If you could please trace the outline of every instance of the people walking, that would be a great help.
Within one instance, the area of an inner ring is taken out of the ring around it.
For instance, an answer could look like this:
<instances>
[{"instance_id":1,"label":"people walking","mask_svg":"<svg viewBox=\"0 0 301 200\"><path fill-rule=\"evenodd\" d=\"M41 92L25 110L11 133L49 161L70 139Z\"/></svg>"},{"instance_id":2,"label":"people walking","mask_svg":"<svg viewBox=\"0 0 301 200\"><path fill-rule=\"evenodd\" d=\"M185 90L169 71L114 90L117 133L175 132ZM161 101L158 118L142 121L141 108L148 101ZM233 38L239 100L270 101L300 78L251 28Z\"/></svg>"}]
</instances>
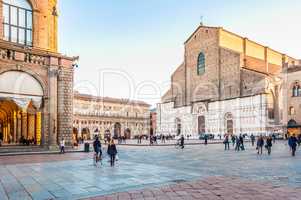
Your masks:
<instances>
[{"instance_id":1,"label":"people walking","mask_svg":"<svg viewBox=\"0 0 301 200\"><path fill-rule=\"evenodd\" d=\"M224 139L224 143L223 141L225 149L223 150L230 150L230 144L229 139L229 135L226 134Z\"/></svg>"},{"instance_id":2,"label":"people walking","mask_svg":"<svg viewBox=\"0 0 301 200\"><path fill-rule=\"evenodd\" d=\"M65 139L63 138L61 138L60 143L60 153L63 154L65 153Z\"/></svg>"},{"instance_id":3,"label":"people walking","mask_svg":"<svg viewBox=\"0 0 301 200\"><path fill-rule=\"evenodd\" d=\"M295 135L296 134L294 134L290 136L288 142L289 145L291 149L292 155L293 156L295 156L295 154L297 146L297 139Z\"/></svg>"},{"instance_id":4,"label":"people walking","mask_svg":"<svg viewBox=\"0 0 301 200\"><path fill-rule=\"evenodd\" d=\"M272 154L271 153L271 151L273 140L271 136L268 136L266 140L266 148L268 152L268 155Z\"/></svg>"},{"instance_id":5,"label":"people walking","mask_svg":"<svg viewBox=\"0 0 301 200\"><path fill-rule=\"evenodd\" d=\"M185 139L183 135L182 135L180 139L180 145L183 150L184 148Z\"/></svg>"},{"instance_id":6,"label":"people walking","mask_svg":"<svg viewBox=\"0 0 301 200\"><path fill-rule=\"evenodd\" d=\"M206 133L204 137L205 143L206 146L208 143L208 135Z\"/></svg>"},{"instance_id":7,"label":"people walking","mask_svg":"<svg viewBox=\"0 0 301 200\"><path fill-rule=\"evenodd\" d=\"M274 132L272 135L272 140L274 144L276 141L276 136Z\"/></svg>"},{"instance_id":8,"label":"people walking","mask_svg":"<svg viewBox=\"0 0 301 200\"><path fill-rule=\"evenodd\" d=\"M95 165L97 165L97 164L101 159L102 154L101 147L101 143L98 136L96 136L94 142L93 141L93 146L95 154L95 158L94 156L95 161Z\"/></svg>"},{"instance_id":9,"label":"people walking","mask_svg":"<svg viewBox=\"0 0 301 200\"><path fill-rule=\"evenodd\" d=\"M109 141L107 152L110 157L110 162L112 168L115 164L115 161L117 153L118 153L117 150L115 143L114 145L114 140L112 140L114 139L110 140L110 143Z\"/></svg>"},{"instance_id":10,"label":"people walking","mask_svg":"<svg viewBox=\"0 0 301 200\"><path fill-rule=\"evenodd\" d=\"M240 151L240 144L241 146L240 141L239 137L236 136L235 140L236 142L235 151Z\"/></svg>"},{"instance_id":11,"label":"people walking","mask_svg":"<svg viewBox=\"0 0 301 200\"><path fill-rule=\"evenodd\" d=\"M253 147L255 143L255 137L252 133L250 137L251 141Z\"/></svg>"},{"instance_id":12,"label":"people walking","mask_svg":"<svg viewBox=\"0 0 301 200\"><path fill-rule=\"evenodd\" d=\"M236 139L234 135L231 136L231 137L233 148L235 145L235 141Z\"/></svg>"},{"instance_id":13,"label":"people walking","mask_svg":"<svg viewBox=\"0 0 301 200\"><path fill-rule=\"evenodd\" d=\"M262 153L263 149L262 151L264 144L264 140L262 136L263 135L260 135L257 140L257 145L256 150L257 148L257 154L262 154Z\"/></svg>"},{"instance_id":14,"label":"people walking","mask_svg":"<svg viewBox=\"0 0 301 200\"><path fill-rule=\"evenodd\" d=\"M240 145L240 148L243 152L245 150L244 143L244 138L242 134L241 133L239 137L240 143L239 141Z\"/></svg>"}]
</instances>

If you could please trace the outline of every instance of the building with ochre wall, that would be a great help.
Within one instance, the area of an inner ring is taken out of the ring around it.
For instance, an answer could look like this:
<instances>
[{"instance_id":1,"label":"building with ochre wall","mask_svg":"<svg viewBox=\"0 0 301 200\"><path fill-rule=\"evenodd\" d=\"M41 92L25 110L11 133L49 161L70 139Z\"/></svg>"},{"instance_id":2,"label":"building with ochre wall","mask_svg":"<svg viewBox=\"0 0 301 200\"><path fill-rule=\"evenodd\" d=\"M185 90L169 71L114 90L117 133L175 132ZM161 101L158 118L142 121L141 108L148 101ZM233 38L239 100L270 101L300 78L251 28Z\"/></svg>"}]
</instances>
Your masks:
<instances>
[{"instance_id":1,"label":"building with ochre wall","mask_svg":"<svg viewBox=\"0 0 301 200\"><path fill-rule=\"evenodd\" d=\"M150 131L150 110L149 112L150 105L142 101L136 101L132 100L107 97L102 97L83 94L76 92L74 94L74 119L73 123L74 131L74 140L83 139L93 139L95 135L99 135L103 138L106 136L110 136L116 138L123 136L128 139L134 138L141 135L148 136Z\"/></svg>"},{"instance_id":2,"label":"building with ochre wall","mask_svg":"<svg viewBox=\"0 0 301 200\"><path fill-rule=\"evenodd\" d=\"M59 138L64 137L68 145L72 143L73 86L73 66L74 58L64 56L57 52L58 46L57 31L58 33L58 25L57 0L4 0L0 2L0 19L1 23L0 34L0 137L4 144L20 144L20 142L29 141L33 144L40 146L52 148L57 148Z\"/></svg>"},{"instance_id":3,"label":"building with ochre wall","mask_svg":"<svg viewBox=\"0 0 301 200\"><path fill-rule=\"evenodd\" d=\"M299 61L291 57L260 44L219 27L209 27L201 25L196 30L184 43L184 61L175 71L171 77L171 87L162 98L162 102L157 105L157 134L188 135L192 135L196 137L202 133L219 134L239 134L243 133L259 135L274 132L283 133L284 129L288 122L283 116L283 112L287 110L286 106L283 102L286 100L284 90L284 77L287 72L283 70L285 65L289 68Z\"/></svg>"}]
</instances>

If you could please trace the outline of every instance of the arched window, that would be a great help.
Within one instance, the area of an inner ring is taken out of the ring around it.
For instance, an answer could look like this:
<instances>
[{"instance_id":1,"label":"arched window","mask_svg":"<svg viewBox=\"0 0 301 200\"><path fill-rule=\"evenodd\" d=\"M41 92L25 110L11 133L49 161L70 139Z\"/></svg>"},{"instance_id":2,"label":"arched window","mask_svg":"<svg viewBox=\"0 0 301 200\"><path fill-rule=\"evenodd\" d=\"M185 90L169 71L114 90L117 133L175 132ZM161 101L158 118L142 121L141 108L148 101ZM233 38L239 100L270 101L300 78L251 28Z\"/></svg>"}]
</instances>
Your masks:
<instances>
[{"instance_id":1,"label":"arched window","mask_svg":"<svg viewBox=\"0 0 301 200\"><path fill-rule=\"evenodd\" d=\"M299 83L297 81L293 87L292 94L293 97L296 97L301 96L301 87Z\"/></svg>"},{"instance_id":2,"label":"arched window","mask_svg":"<svg viewBox=\"0 0 301 200\"><path fill-rule=\"evenodd\" d=\"M205 73L205 54L201 52L198 57L197 72L198 75L201 75Z\"/></svg>"},{"instance_id":3,"label":"arched window","mask_svg":"<svg viewBox=\"0 0 301 200\"><path fill-rule=\"evenodd\" d=\"M29 46L32 46L32 39L33 15L32 8L30 4L27 0L3 0L3 20L4 36L4 40L5 40L16 43Z\"/></svg>"}]
</instances>

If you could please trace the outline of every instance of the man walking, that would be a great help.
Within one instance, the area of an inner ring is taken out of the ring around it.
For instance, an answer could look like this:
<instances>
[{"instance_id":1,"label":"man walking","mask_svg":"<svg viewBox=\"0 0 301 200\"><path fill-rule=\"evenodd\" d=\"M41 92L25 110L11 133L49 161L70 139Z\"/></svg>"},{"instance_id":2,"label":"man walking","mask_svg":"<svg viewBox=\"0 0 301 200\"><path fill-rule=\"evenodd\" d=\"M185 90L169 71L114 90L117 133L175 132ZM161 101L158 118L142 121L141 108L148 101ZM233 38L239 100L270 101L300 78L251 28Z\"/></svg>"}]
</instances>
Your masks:
<instances>
[{"instance_id":1,"label":"man walking","mask_svg":"<svg viewBox=\"0 0 301 200\"><path fill-rule=\"evenodd\" d=\"M262 156L262 151L264 143L264 141L262 135L260 135L260 136L257 140L257 145L256 149L258 150L257 153L257 154L261 154Z\"/></svg>"},{"instance_id":2,"label":"man walking","mask_svg":"<svg viewBox=\"0 0 301 200\"><path fill-rule=\"evenodd\" d=\"M227 135L225 135L224 142L223 141L225 148L225 150L230 150L230 145L229 142L230 144L229 140L229 136Z\"/></svg>"},{"instance_id":3,"label":"man walking","mask_svg":"<svg viewBox=\"0 0 301 200\"><path fill-rule=\"evenodd\" d=\"M297 146L297 137L296 139L295 134L293 134L293 135L289 137L288 143L290 147L292 152L292 155L294 158L296 150Z\"/></svg>"},{"instance_id":4,"label":"man walking","mask_svg":"<svg viewBox=\"0 0 301 200\"><path fill-rule=\"evenodd\" d=\"M255 143L255 137L252 133L250 137L251 141L253 147Z\"/></svg>"}]
</instances>

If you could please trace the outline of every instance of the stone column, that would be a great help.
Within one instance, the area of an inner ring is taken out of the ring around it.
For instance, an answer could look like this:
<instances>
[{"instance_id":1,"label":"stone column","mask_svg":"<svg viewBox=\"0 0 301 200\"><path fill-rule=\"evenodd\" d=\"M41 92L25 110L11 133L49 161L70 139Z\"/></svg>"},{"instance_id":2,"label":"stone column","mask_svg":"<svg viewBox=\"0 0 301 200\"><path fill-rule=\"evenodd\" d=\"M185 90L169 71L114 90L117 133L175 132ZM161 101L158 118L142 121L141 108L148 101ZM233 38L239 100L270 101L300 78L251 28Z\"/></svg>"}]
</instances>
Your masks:
<instances>
[{"instance_id":1,"label":"stone column","mask_svg":"<svg viewBox=\"0 0 301 200\"><path fill-rule=\"evenodd\" d=\"M49 106L49 128L48 145L50 150L54 150L58 149L57 127L58 126L57 109L57 84L58 70L58 66L51 65L49 69Z\"/></svg>"},{"instance_id":2,"label":"stone column","mask_svg":"<svg viewBox=\"0 0 301 200\"><path fill-rule=\"evenodd\" d=\"M26 112L22 112L21 116L22 114L22 123L21 121L22 125L22 133L20 133L24 136L23 137L27 139L27 113Z\"/></svg>"},{"instance_id":3,"label":"stone column","mask_svg":"<svg viewBox=\"0 0 301 200\"><path fill-rule=\"evenodd\" d=\"M21 137L22 131L22 125L21 114L19 113L17 113L17 137L16 135L17 139L17 141L18 143Z\"/></svg>"},{"instance_id":4,"label":"stone column","mask_svg":"<svg viewBox=\"0 0 301 200\"><path fill-rule=\"evenodd\" d=\"M66 142L66 145L71 145L72 143L73 125L73 69L72 62L74 61L63 59L59 60L60 66L60 71L58 81L58 115L59 124L58 125L58 133L60 138L63 136Z\"/></svg>"}]
</instances>

